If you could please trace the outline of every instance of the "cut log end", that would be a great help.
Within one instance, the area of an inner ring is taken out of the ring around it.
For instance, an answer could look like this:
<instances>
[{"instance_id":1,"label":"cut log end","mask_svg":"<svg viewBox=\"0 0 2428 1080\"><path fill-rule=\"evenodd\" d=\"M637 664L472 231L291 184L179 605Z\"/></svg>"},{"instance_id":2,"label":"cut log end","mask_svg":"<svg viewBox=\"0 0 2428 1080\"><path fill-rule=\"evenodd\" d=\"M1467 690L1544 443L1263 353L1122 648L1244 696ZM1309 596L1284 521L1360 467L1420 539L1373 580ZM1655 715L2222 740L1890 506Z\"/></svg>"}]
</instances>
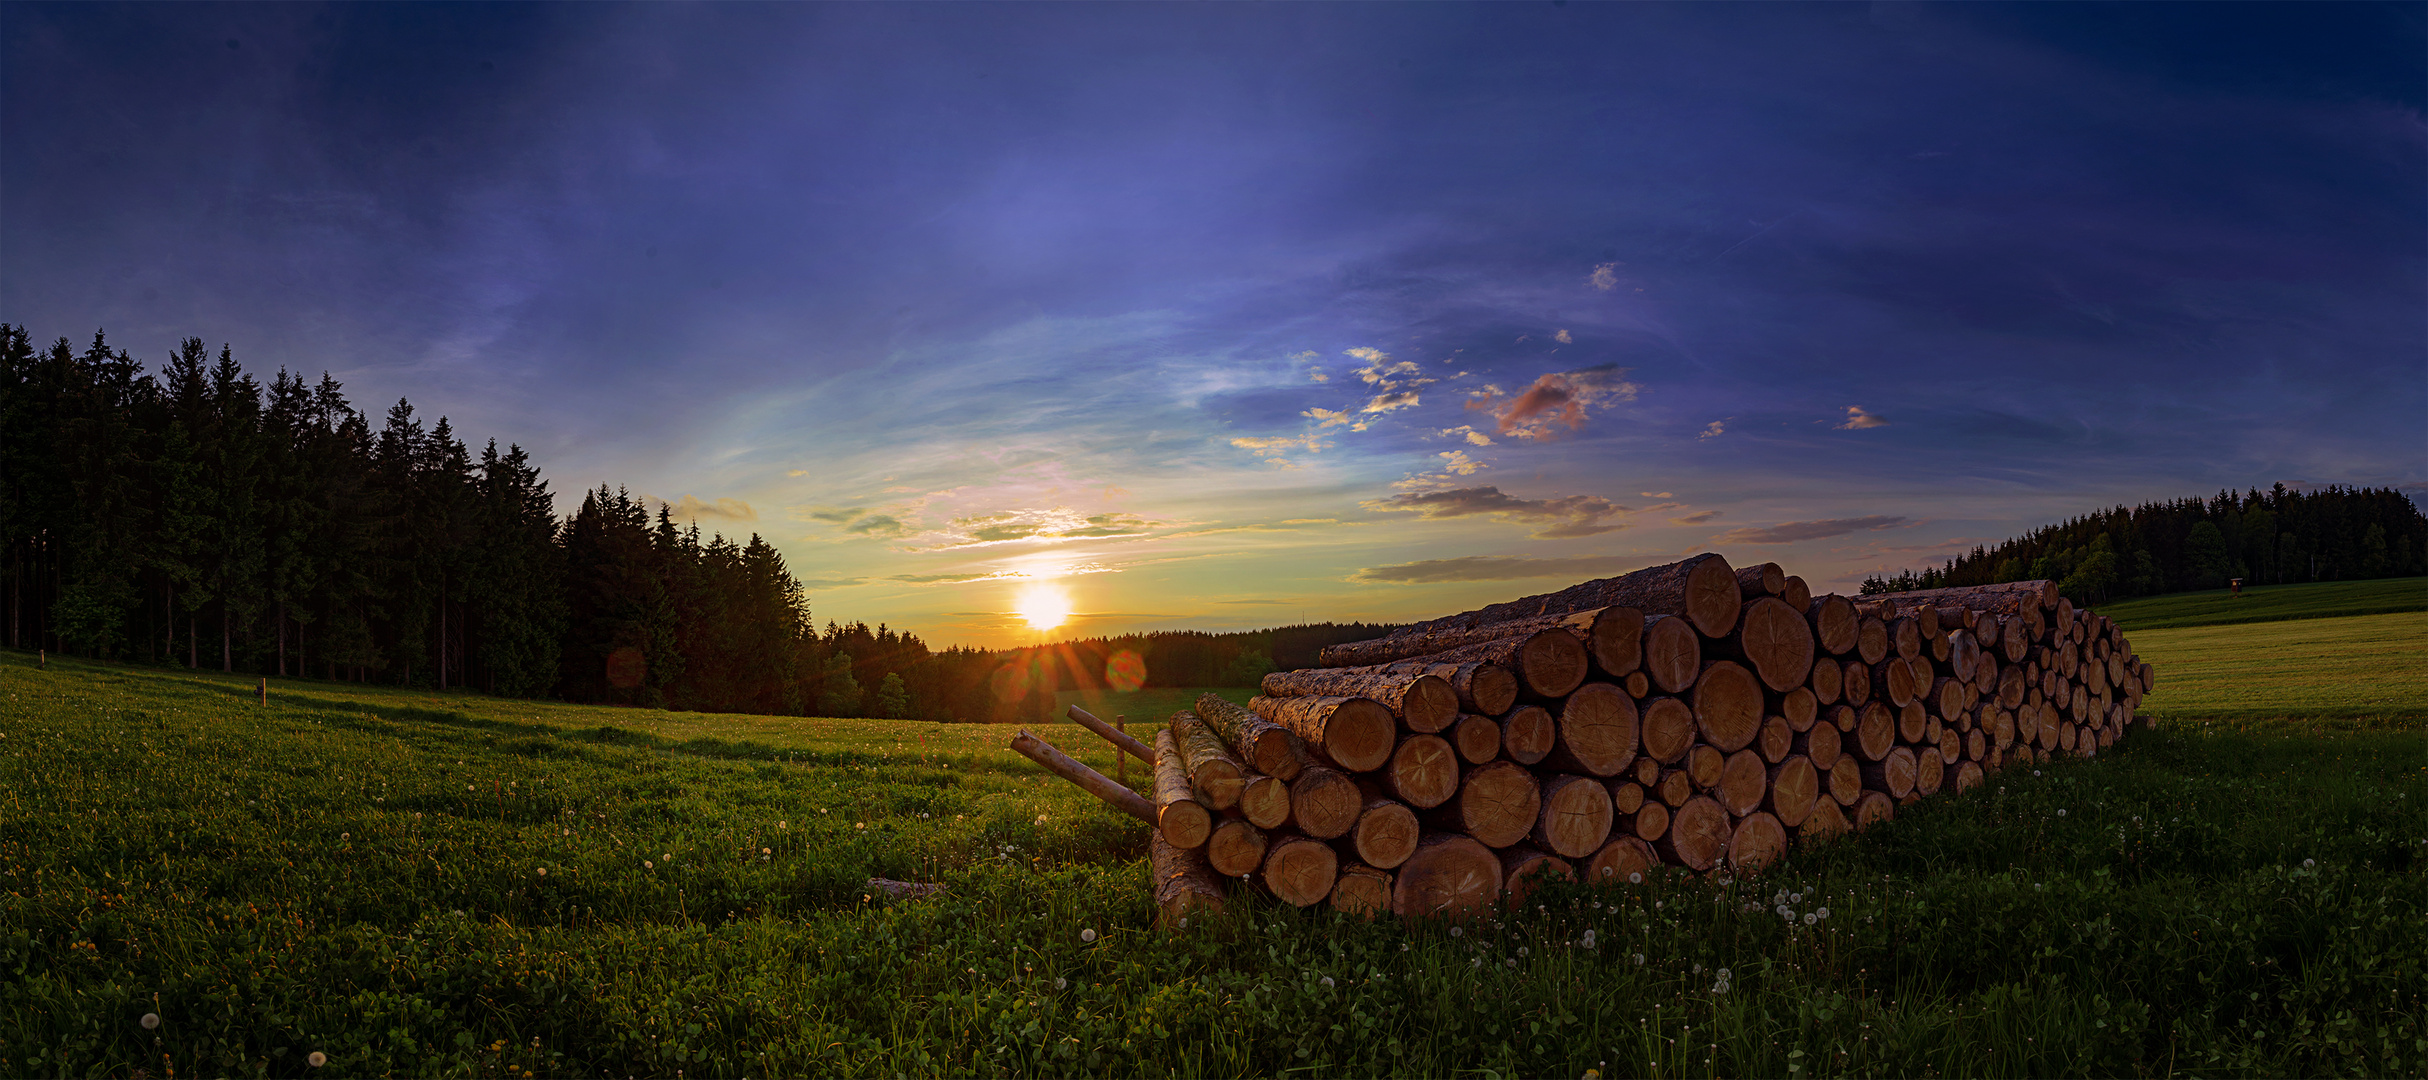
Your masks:
<instances>
[{"instance_id":1,"label":"cut log end","mask_svg":"<svg viewBox=\"0 0 2428 1080\"><path fill-rule=\"evenodd\" d=\"M1541 805L1532 838L1535 844L1556 855L1580 859L1591 855L1605 844L1613 827L1614 807L1607 788L1601 781L1583 776L1563 775L1549 778L1541 785L1540 800Z\"/></svg>"},{"instance_id":2,"label":"cut log end","mask_svg":"<svg viewBox=\"0 0 2428 1080\"><path fill-rule=\"evenodd\" d=\"M1513 910L1520 905L1542 884L1553 881L1575 881L1574 864L1558 856L1530 848L1514 847L1498 853L1503 866L1504 904Z\"/></svg>"},{"instance_id":3,"label":"cut log end","mask_svg":"<svg viewBox=\"0 0 2428 1080\"><path fill-rule=\"evenodd\" d=\"M1781 821L1767 812L1756 812L1739 821L1732 833L1727 850L1728 865L1733 869L1744 874L1756 873L1774 863L1785 854L1788 838L1786 830Z\"/></svg>"},{"instance_id":4,"label":"cut log end","mask_svg":"<svg viewBox=\"0 0 2428 1080\"><path fill-rule=\"evenodd\" d=\"M1339 863L1337 854L1329 845L1303 837L1286 837L1274 842L1268 851L1261 875L1264 885L1277 898L1298 907L1307 907L1329 898L1336 880Z\"/></svg>"},{"instance_id":5,"label":"cut log end","mask_svg":"<svg viewBox=\"0 0 2428 1080\"><path fill-rule=\"evenodd\" d=\"M1329 902L1334 909L1348 915L1368 919L1390 910L1394 875L1384 870L1362 864L1352 863L1340 866Z\"/></svg>"},{"instance_id":6,"label":"cut log end","mask_svg":"<svg viewBox=\"0 0 2428 1080\"><path fill-rule=\"evenodd\" d=\"M1750 744L1759 732L1765 703L1762 686L1751 671L1731 661L1715 661L1706 664L1696 683L1692 697L1692 709L1703 740L1726 752L1733 752Z\"/></svg>"},{"instance_id":7,"label":"cut log end","mask_svg":"<svg viewBox=\"0 0 2428 1080\"><path fill-rule=\"evenodd\" d=\"M1451 833L1424 836L1415 853L1398 868L1393 886L1392 909L1401 919L1412 921L1438 917L1463 918L1488 912L1499 898L1503 886L1501 861L1494 851L1469 836Z\"/></svg>"},{"instance_id":8,"label":"cut log end","mask_svg":"<svg viewBox=\"0 0 2428 1080\"><path fill-rule=\"evenodd\" d=\"M1614 837L1585 862L1581 872L1584 883L1591 885L1640 885L1650 878L1660 863L1660 857L1649 842L1631 834Z\"/></svg>"},{"instance_id":9,"label":"cut log end","mask_svg":"<svg viewBox=\"0 0 2428 1080\"><path fill-rule=\"evenodd\" d=\"M1696 797L1688 801L1675 815L1665 835L1655 846L1665 859L1699 873L1711 869L1725 857L1733 831L1728 813L1717 801L1707 797Z\"/></svg>"},{"instance_id":10,"label":"cut log end","mask_svg":"<svg viewBox=\"0 0 2428 1080\"><path fill-rule=\"evenodd\" d=\"M1413 854L1420 835L1419 820L1413 810L1400 803L1378 799L1369 803L1348 835L1350 849L1366 864L1384 869L1397 867Z\"/></svg>"},{"instance_id":11,"label":"cut log end","mask_svg":"<svg viewBox=\"0 0 2428 1080\"><path fill-rule=\"evenodd\" d=\"M1676 694L1687 692L1701 671L1701 642L1692 624L1675 616L1648 616L1643 624L1641 642L1643 672L1652 684L1665 693Z\"/></svg>"}]
</instances>

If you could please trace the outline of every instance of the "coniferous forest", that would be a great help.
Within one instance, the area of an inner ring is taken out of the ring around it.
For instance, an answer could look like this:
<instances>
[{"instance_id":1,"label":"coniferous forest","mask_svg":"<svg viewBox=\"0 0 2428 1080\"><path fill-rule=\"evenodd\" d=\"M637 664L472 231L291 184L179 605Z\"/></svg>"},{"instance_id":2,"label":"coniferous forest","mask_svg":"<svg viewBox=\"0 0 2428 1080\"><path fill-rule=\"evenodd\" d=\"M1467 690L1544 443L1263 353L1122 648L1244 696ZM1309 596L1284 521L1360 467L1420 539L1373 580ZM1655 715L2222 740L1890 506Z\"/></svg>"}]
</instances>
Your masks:
<instances>
[{"instance_id":1,"label":"coniferous forest","mask_svg":"<svg viewBox=\"0 0 2428 1080\"><path fill-rule=\"evenodd\" d=\"M1328 624L1231 634L1156 633L1007 651L930 647L914 635L859 623L815 625L803 587L765 539L706 535L621 490L591 490L564 516L538 465L519 447L489 441L475 454L444 417L429 425L403 400L377 418L352 406L335 380L276 373L265 386L231 355L189 338L155 374L99 333L81 352L63 338L39 352L25 328L0 324L0 611L7 646L139 663L680 710L970 721L1032 719L1052 712L1054 690L1105 686L1108 668L1143 686L1250 685L1272 667L1310 664L1321 645L1382 634L1390 627Z\"/></svg>"}]
</instances>

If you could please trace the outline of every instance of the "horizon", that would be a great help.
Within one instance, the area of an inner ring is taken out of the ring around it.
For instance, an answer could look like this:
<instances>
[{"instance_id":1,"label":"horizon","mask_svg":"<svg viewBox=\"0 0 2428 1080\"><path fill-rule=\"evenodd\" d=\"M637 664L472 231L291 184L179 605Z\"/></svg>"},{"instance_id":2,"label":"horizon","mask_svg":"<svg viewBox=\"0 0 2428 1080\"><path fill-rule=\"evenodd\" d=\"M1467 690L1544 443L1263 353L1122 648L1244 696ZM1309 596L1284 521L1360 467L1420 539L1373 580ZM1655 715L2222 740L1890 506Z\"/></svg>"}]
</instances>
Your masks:
<instances>
[{"instance_id":1,"label":"horizon","mask_svg":"<svg viewBox=\"0 0 2428 1080\"><path fill-rule=\"evenodd\" d=\"M332 372L366 414L403 397L465 438L528 448L568 515L598 486L626 488L712 533L765 536L807 587L813 616L990 649L1166 630L1228 632L1321 622L1407 623L1714 549L1739 566L1774 561L1828 593L2102 509L2283 484L2428 490L2418 418L2428 414L2428 155L2419 6L1989 5L917 8L11 5L0 11L0 320L73 341L96 326L155 370L183 337L230 345L249 371Z\"/></svg>"}]
</instances>

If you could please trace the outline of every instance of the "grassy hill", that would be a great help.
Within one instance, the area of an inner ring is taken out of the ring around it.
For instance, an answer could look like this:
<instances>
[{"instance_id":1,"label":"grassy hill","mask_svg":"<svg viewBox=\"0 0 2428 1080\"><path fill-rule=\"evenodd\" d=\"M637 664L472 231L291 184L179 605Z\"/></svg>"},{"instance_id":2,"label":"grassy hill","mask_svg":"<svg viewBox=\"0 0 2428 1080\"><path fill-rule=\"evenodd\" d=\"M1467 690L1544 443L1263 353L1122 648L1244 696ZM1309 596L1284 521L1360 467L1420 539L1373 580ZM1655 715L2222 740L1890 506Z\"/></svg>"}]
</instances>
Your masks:
<instances>
[{"instance_id":1,"label":"grassy hill","mask_svg":"<svg viewBox=\"0 0 2428 1080\"><path fill-rule=\"evenodd\" d=\"M2129 633L2157 629L2428 611L2428 576L2357 581L2246 587L2238 598L2228 590L2179 593L2121 601L2098 607L2097 611L2117 621Z\"/></svg>"},{"instance_id":2,"label":"grassy hill","mask_svg":"<svg viewBox=\"0 0 2428 1080\"><path fill-rule=\"evenodd\" d=\"M2157 688L2143 701L2142 712L2163 719L2403 717L2428 720L2428 612L2132 631L2134 650L2158 670Z\"/></svg>"},{"instance_id":3,"label":"grassy hill","mask_svg":"<svg viewBox=\"0 0 2428 1080\"><path fill-rule=\"evenodd\" d=\"M1903 808L1889 827L1794 855L1761 878L1729 884L1671 875L1617 890L1549 889L1532 906L1463 929L1369 924L1244 896L1177 939L1153 930L1140 826L1003 750L1007 728L645 712L315 684L277 684L263 707L249 679L0 657L0 1075L306 1074L317 1051L331 1075L1427 1074L1575 1075L2216 1073L2418 1075L2428 1070L2427 971L2428 743L2417 720L2198 722L2193 706L2234 696L2230 665L2181 717L2094 760L2003 771L1978 791ZM1049 724L1039 734L1104 770L1111 754L1082 728ZM2296 666L2347 644L2329 634L2271 644ZM930 899L897 901L867 883L872 876L943 884ZM2209 645L2158 636L2148 646L2188 669ZM2162 668L2161 694L2204 684Z\"/></svg>"}]
</instances>

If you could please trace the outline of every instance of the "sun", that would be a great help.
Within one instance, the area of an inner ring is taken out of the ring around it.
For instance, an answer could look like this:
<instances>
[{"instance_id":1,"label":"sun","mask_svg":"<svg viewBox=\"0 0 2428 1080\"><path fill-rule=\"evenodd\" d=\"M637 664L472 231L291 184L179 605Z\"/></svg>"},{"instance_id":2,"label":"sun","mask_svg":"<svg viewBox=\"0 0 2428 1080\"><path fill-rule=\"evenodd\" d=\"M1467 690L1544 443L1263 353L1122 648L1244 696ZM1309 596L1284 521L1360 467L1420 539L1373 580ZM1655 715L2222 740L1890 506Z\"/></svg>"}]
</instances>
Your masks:
<instances>
[{"instance_id":1,"label":"sun","mask_svg":"<svg viewBox=\"0 0 2428 1080\"><path fill-rule=\"evenodd\" d=\"M1021 590L1016 601L1015 612L1023 618L1033 630L1044 631L1053 629L1064 623L1071 613L1071 603L1067 593L1061 586L1045 583L1029 585Z\"/></svg>"}]
</instances>

